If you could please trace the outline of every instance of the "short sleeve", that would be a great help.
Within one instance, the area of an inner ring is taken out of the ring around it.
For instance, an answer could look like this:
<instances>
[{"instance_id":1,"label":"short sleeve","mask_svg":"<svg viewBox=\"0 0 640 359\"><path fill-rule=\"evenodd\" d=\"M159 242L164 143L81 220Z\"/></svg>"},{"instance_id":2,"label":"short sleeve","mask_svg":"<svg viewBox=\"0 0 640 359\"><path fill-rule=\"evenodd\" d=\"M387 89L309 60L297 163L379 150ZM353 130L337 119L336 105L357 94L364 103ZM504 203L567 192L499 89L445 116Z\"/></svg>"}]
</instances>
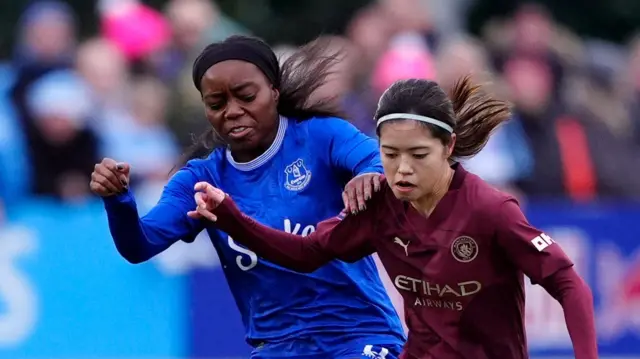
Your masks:
<instances>
[{"instance_id":1,"label":"short sleeve","mask_svg":"<svg viewBox=\"0 0 640 359\"><path fill-rule=\"evenodd\" d=\"M539 283L559 270L574 265L562 249L551 237L529 224L517 203L514 199L509 199L501 204L498 210L496 236L498 244L506 253L508 259L527 275L535 283Z\"/></svg>"}]
</instances>

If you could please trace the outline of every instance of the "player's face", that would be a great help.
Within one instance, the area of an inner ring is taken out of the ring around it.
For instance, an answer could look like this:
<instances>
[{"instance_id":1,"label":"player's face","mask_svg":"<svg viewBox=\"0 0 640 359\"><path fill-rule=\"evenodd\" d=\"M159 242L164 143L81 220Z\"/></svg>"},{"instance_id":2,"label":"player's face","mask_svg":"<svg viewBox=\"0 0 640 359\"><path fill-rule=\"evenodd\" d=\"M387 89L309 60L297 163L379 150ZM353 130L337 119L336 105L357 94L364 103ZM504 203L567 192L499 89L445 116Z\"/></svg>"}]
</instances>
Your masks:
<instances>
[{"instance_id":1,"label":"player's face","mask_svg":"<svg viewBox=\"0 0 640 359\"><path fill-rule=\"evenodd\" d=\"M279 93L269 82L264 74L254 65L248 62L237 60L228 60L216 64L207 70L201 81L202 97L205 108L205 113L208 120L221 137L229 144L232 152L236 153L246 151L262 151L270 145L277 130L277 104Z\"/></svg>"},{"instance_id":2,"label":"player's face","mask_svg":"<svg viewBox=\"0 0 640 359\"><path fill-rule=\"evenodd\" d=\"M428 128L413 120L404 120L383 124L380 130L381 155L385 176L395 196L400 199L410 201L416 201L424 196L432 193L434 187L445 175L449 166L449 158L452 147L443 145L441 141L433 136Z\"/></svg>"}]
</instances>

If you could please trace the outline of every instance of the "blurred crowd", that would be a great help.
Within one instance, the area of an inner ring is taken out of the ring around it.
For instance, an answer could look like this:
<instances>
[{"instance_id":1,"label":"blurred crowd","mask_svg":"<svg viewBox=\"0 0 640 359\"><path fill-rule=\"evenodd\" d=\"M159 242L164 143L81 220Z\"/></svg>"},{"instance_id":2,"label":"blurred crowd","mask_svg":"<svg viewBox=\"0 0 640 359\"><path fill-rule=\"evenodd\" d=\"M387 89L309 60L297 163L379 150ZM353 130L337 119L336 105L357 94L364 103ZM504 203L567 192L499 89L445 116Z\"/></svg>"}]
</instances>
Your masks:
<instances>
[{"instance_id":1,"label":"blurred crowd","mask_svg":"<svg viewBox=\"0 0 640 359\"><path fill-rule=\"evenodd\" d=\"M413 77L433 79L448 89L459 77L468 74L514 105L514 119L500 129L479 156L467 161L468 168L499 187L526 197L550 197L586 201L605 197L640 198L640 39L622 45L580 38L556 23L544 8L525 4L509 17L487 21L479 38L468 35L460 25L464 13L446 1L422 0L380 0L357 12L342 36L331 36L332 44L347 55L317 96L338 94L350 121L367 133L375 135L372 115L381 92L397 79ZM33 3L17 22L19 36L12 57L0 64L0 202L6 209L27 196L48 196L64 202L82 201L89 197L88 179L95 163L105 156L132 164L133 184L138 192L158 193L181 152L207 125L198 93L191 83L190 70L194 58L206 44L247 30L220 12L211 0L170 0L160 12L134 0L100 0L99 5L99 33L92 38L79 41L76 26L79 20L64 2L42 1ZM275 43L274 47L282 59L296 49L293 45Z\"/></svg>"}]
</instances>

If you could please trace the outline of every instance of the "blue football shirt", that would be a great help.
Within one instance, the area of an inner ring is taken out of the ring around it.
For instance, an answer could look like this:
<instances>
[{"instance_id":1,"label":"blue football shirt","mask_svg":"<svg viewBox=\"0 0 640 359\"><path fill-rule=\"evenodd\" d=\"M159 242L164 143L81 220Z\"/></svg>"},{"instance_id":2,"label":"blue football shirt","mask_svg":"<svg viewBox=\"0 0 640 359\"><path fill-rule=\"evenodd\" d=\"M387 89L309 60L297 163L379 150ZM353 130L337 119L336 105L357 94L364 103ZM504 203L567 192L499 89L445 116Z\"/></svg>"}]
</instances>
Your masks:
<instances>
[{"instance_id":1,"label":"blue football shirt","mask_svg":"<svg viewBox=\"0 0 640 359\"><path fill-rule=\"evenodd\" d=\"M131 193L105 199L112 234L120 252L131 261L145 260L165 249L178 240L192 241L202 229L207 231L218 254L231 291L242 316L248 342L254 346L264 342L279 342L294 338L313 336L334 337L336 344L366 338L370 343L403 344L404 334L400 321L381 282L373 259L369 257L353 264L335 261L310 274L296 273L264 260L216 228L214 223L192 220L185 213L194 208L193 187L198 181L206 181L230 194L243 212L266 225L292 233L307 235L313 232L317 223L338 213L343 209L341 193L345 183L357 174L382 171L376 141L360 132L348 122L335 118L320 118L303 121L281 118L277 136L270 148L250 163L236 163L226 149L217 149L206 159L192 160L171 178L159 202L146 216L139 221Z\"/></svg>"}]
</instances>

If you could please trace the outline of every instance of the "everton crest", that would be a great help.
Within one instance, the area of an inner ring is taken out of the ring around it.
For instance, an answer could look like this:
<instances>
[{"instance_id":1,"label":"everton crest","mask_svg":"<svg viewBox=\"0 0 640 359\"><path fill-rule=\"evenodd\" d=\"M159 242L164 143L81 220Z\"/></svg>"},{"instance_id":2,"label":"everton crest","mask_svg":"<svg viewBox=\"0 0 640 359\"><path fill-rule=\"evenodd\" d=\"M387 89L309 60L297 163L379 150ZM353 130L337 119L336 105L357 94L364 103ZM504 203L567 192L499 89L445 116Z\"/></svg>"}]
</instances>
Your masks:
<instances>
[{"instance_id":1,"label":"everton crest","mask_svg":"<svg viewBox=\"0 0 640 359\"><path fill-rule=\"evenodd\" d=\"M289 165L285 168L285 172L286 176L285 181L285 188L290 191L299 191L305 188L309 184L312 175L311 171L307 170L302 159L298 159Z\"/></svg>"}]
</instances>

